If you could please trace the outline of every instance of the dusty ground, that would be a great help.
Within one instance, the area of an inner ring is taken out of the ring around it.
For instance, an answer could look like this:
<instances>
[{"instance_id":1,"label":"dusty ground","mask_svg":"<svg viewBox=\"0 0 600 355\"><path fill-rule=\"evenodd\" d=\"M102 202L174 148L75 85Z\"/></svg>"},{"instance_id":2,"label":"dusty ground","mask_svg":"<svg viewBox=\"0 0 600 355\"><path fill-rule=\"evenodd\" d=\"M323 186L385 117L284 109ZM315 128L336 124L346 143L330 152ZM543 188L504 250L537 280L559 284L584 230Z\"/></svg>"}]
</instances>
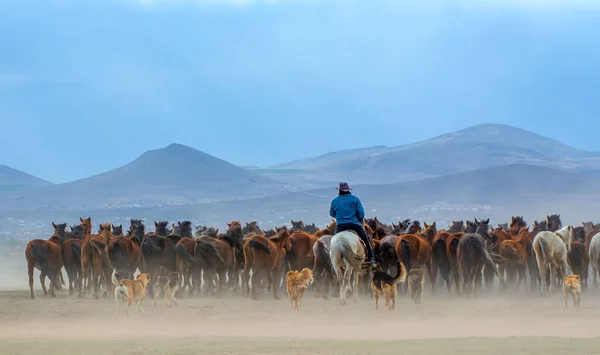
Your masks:
<instances>
[{"instance_id":1,"label":"dusty ground","mask_svg":"<svg viewBox=\"0 0 600 355\"><path fill-rule=\"evenodd\" d=\"M421 305L415 306L403 295L399 295L396 312L381 310L375 313L372 299L363 296L360 303L341 307L335 298L328 300L316 299L311 293L306 296L303 310L299 313L293 312L283 294L282 300L276 301L268 294L260 302L228 294L224 299L208 298L184 298L178 306L167 310L161 302L155 310L150 299L144 301L146 315L142 316L133 311L131 320L127 321L123 307L116 322L112 319L113 301L81 299L60 293L56 299L43 298L36 276L36 301L28 298L26 274L23 270L21 279L10 278L18 284L7 284L5 278L0 281L0 312L0 354L60 354L85 353L90 355L107 354L363 354L376 352L380 354L430 354L442 351L448 354L503 354L512 352L535 354L597 353L600 345L600 292L592 291L584 294L581 309L564 309L561 293L547 298L522 293L502 295L496 290L475 300L441 294L433 297L427 292Z\"/></svg>"}]
</instances>

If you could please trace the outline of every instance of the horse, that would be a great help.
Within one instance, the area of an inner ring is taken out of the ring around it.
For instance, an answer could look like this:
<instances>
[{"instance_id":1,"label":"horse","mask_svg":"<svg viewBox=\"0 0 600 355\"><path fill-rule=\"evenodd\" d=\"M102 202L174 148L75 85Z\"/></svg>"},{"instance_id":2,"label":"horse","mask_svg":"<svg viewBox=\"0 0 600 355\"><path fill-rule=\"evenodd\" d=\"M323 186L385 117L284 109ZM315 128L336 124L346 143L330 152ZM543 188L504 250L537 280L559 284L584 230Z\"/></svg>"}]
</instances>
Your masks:
<instances>
[{"instance_id":1,"label":"horse","mask_svg":"<svg viewBox=\"0 0 600 355\"><path fill-rule=\"evenodd\" d=\"M241 224L237 221L233 221L227 224L228 228L225 233L217 237L217 238L225 241L230 244L233 250L234 258L233 266L227 272L228 283L229 288L235 293L240 285L240 276L245 266L245 262L243 249L244 245L244 236Z\"/></svg>"},{"instance_id":2,"label":"horse","mask_svg":"<svg viewBox=\"0 0 600 355\"><path fill-rule=\"evenodd\" d=\"M310 267L313 262L314 262L313 247L315 243L319 238L314 235L312 235L300 230L295 230L290 236L291 248L287 256L287 258L289 265L289 270L294 271L299 271L306 267Z\"/></svg>"},{"instance_id":3,"label":"horse","mask_svg":"<svg viewBox=\"0 0 600 355\"><path fill-rule=\"evenodd\" d=\"M227 272L233 268L235 264L235 245L226 240L218 238L213 238L204 236L197 239L194 251L196 268L195 272L202 270L205 281L207 285L214 285L213 294L218 291L218 297L223 297L223 290L226 280ZM215 276L218 276L218 283L217 281Z\"/></svg>"},{"instance_id":4,"label":"horse","mask_svg":"<svg viewBox=\"0 0 600 355\"><path fill-rule=\"evenodd\" d=\"M515 239L506 239L499 243L498 251L502 259L499 261L499 274L503 277L506 275L505 285L514 285L516 281L515 289L518 289L521 283L525 280L528 256L527 258L527 245L529 237L529 231L527 227L523 227Z\"/></svg>"},{"instance_id":5,"label":"horse","mask_svg":"<svg viewBox=\"0 0 600 355\"><path fill-rule=\"evenodd\" d=\"M170 231L166 228L167 222L155 222L156 232L146 234L140 246L144 262L144 272L154 276L159 276L161 267L171 272L177 271L176 260L175 246L182 237L178 235L172 235ZM151 296L154 290L154 285L159 277L152 277L151 284L147 290ZM170 232L165 235L161 235L167 232Z\"/></svg>"},{"instance_id":6,"label":"horse","mask_svg":"<svg viewBox=\"0 0 600 355\"><path fill-rule=\"evenodd\" d=\"M479 222L475 220L476 229L475 233L467 233L462 236L458 244L457 253L458 262L463 278L463 292L468 298L471 293L476 297L478 287L482 278L482 273L484 265L494 270L503 286L503 280L500 276L496 265L489 254L487 243L485 237L490 238L487 232L488 228L489 219Z\"/></svg>"},{"instance_id":7,"label":"horse","mask_svg":"<svg viewBox=\"0 0 600 355\"><path fill-rule=\"evenodd\" d=\"M365 219L365 224L369 226L374 232L374 234L373 238L377 240L380 240L391 233L392 229L379 221L376 216L375 218L369 219Z\"/></svg>"},{"instance_id":8,"label":"horse","mask_svg":"<svg viewBox=\"0 0 600 355\"><path fill-rule=\"evenodd\" d=\"M252 234L259 235L263 235L265 234L263 230L258 226L258 222L256 221L251 221L250 223L246 222L244 227L242 228L243 232L246 237L250 236Z\"/></svg>"},{"instance_id":9,"label":"horse","mask_svg":"<svg viewBox=\"0 0 600 355\"><path fill-rule=\"evenodd\" d=\"M587 288L589 259L588 253L585 246L584 242L578 240L574 240L571 244L570 250L567 254L567 260L573 274L578 275L581 281L581 285L583 288Z\"/></svg>"},{"instance_id":10,"label":"horse","mask_svg":"<svg viewBox=\"0 0 600 355\"><path fill-rule=\"evenodd\" d=\"M145 234L145 226L142 224L136 224L134 232L128 237L121 235L111 238L108 244L108 255L110 263L113 269L117 270L120 276L133 281L133 275L138 268L142 268L143 259L140 246Z\"/></svg>"},{"instance_id":11,"label":"horse","mask_svg":"<svg viewBox=\"0 0 600 355\"><path fill-rule=\"evenodd\" d=\"M461 292L459 280L460 278L460 269L458 259L458 246L460 241L465 233L463 232L458 232L449 235L446 240L446 254L448 258L451 273L454 281L455 291L456 294L460 294Z\"/></svg>"},{"instance_id":12,"label":"horse","mask_svg":"<svg viewBox=\"0 0 600 355\"><path fill-rule=\"evenodd\" d=\"M446 284L447 291L451 292L450 272L451 268L450 261L447 252L447 240L452 234L447 231L441 231L436 234L431 244L432 246L432 267L431 280L432 284L435 284L437 278L438 270Z\"/></svg>"},{"instance_id":13,"label":"horse","mask_svg":"<svg viewBox=\"0 0 600 355\"><path fill-rule=\"evenodd\" d=\"M523 217L524 216L512 216L511 218L511 222L509 226L509 233L513 236L518 236L522 229L523 228L527 227L527 224Z\"/></svg>"},{"instance_id":14,"label":"horse","mask_svg":"<svg viewBox=\"0 0 600 355\"><path fill-rule=\"evenodd\" d=\"M431 244L428 242L426 234L404 234L398 238L395 248L397 259L401 261L405 266L408 272L410 272L411 268L416 265L425 265L430 279L432 281L432 251ZM432 291L435 292L435 286L432 282ZM403 286L405 291L407 287L406 284Z\"/></svg>"},{"instance_id":15,"label":"horse","mask_svg":"<svg viewBox=\"0 0 600 355\"><path fill-rule=\"evenodd\" d=\"M282 261L291 248L290 236L286 228L276 228L278 234L268 239L262 235L252 235L245 240L243 248L244 261L243 282L245 296L250 295L250 271L252 271L252 299L258 299L259 276L261 272L266 272L269 285L273 287L273 296L276 301L280 299L278 293L281 275Z\"/></svg>"},{"instance_id":16,"label":"horse","mask_svg":"<svg viewBox=\"0 0 600 355\"><path fill-rule=\"evenodd\" d=\"M365 261L366 255L365 249L358 235L352 231L343 231L334 235L331 240L330 254L330 258L337 278L340 283L340 304L346 305L346 292L352 290L354 299L357 303L359 300L358 286L359 282L359 276L363 274L362 265Z\"/></svg>"},{"instance_id":17,"label":"horse","mask_svg":"<svg viewBox=\"0 0 600 355\"><path fill-rule=\"evenodd\" d=\"M598 276L600 276L600 233L596 233L591 239L589 245L589 260L592 267L593 281L594 287L598 287Z\"/></svg>"},{"instance_id":18,"label":"horse","mask_svg":"<svg viewBox=\"0 0 600 355\"><path fill-rule=\"evenodd\" d=\"M335 272L331 260L329 252L331 244L332 235L324 235L315 242L313 246L313 251L314 261L312 270L314 279L315 293L316 297L320 296L324 299L328 299L329 287L331 283L335 282L336 278Z\"/></svg>"},{"instance_id":19,"label":"horse","mask_svg":"<svg viewBox=\"0 0 600 355\"><path fill-rule=\"evenodd\" d=\"M62 251L63 245L63 241L65 237L66 223L56 225L53 221L54 234L47 240L39 239L31 240L27 245L25 252L28 270L30 293L30 298L35 299L33 288L33 277L34 267L41 271L40 282L45 296L49 294L53 299L55 296L55 287L60 282L59 275L63 266ZM46 275L50 280L49 293L46 288L45 283Z\"/></svg>"},{"instance_id":20,"label":"horse","mask_svg":"<svg viewBox=\"0 0 600 355\"><path fill-rule=\"evenodd\" d=\"M79 293L82 286L81 261L81 248L83 240L85 237L85 228L83 225L71 226L71 232L68 232L63 243L62 255L63 259L63 264L69 280L69 295L73 294L76 287Z\"/></svg>"},{"instance_id":21,"label":"horse","mask_svg":"<svg viewBox=\"0 0 600 355\"><path fill-rule=\"evenodd\" d=\"M99 290L100 284L104 281L106 288L105 296L109 295L108 291L110 287L111 283L110 277L112 270L109 259L107 247L112 237L112 229L110 223L100 224L99 230L99 234L95 235L87 235L82 243L81 252L81 261L82 279L85 280L88 276L92 289L93 298L99 299ZM82 296L81 289L79 295Z\"/></svg>"},{"instance_id":22,"label":"horse","mask_svg":"<svg viewBox=\"0 0 600 355\"><path fill-rule=\"evenodd\" d=\"M540 286L540 292L542 296L547 296L552 286L556 281L557 271L560 271L564 277L568 276L571 272L570 268L567 261L567 254L571 249L571 244L573 237L573 226L566 226L554 232L550 231L542 231L537 234L533 241L533 246L541 279ZM550 270L550 280L545 279ZM546 284L546 290L543 285L544 281Z\"/></svg>"}]
</instances>

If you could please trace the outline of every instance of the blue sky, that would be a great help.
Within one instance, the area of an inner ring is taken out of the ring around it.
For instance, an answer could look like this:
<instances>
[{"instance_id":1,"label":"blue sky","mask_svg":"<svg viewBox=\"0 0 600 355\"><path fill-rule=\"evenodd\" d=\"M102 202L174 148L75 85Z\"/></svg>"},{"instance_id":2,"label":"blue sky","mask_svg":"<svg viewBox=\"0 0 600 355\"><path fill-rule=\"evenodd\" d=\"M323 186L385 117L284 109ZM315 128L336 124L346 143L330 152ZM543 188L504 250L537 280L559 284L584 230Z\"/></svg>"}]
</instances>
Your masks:
<instances>
[{"instance_id":1,"label":"blue sky","mask_svg":"<svg viewBox=\"0 0 600 355\"><path fill-rule=\"evenodd\" d=\"M596 132L600 129L598 97L600 93L600 8L594 1L456 0L392 1L358 0L331 1L257 0L92 0L0 1L0 119L4 135L0 143L0 162L58 183L99 173L129 162L145 151L180 142L240 165L269 165L346 148L409 143L483 122L505 123L528 129L583 149L600 150Z\"/></svg>"}]
</instances>

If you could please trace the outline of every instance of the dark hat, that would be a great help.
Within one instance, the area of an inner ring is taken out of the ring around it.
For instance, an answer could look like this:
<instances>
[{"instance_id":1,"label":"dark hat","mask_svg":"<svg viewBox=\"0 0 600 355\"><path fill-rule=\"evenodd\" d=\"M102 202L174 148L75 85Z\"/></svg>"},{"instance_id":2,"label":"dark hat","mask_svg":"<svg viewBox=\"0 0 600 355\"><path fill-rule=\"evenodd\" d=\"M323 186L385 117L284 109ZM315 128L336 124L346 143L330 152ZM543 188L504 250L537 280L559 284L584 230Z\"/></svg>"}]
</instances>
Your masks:
<instances>
[{"instance_id":1,"label":"dark hat","mask_svg":"<svg viewBox=\"0 0 600 355\"><path fill-rule=\"evenodd\" d=\"M340 182L339 187L337 189L342 192L348 192L353 189L351 188L350 188L347 182Z\"/></svg>"}]
</instances>

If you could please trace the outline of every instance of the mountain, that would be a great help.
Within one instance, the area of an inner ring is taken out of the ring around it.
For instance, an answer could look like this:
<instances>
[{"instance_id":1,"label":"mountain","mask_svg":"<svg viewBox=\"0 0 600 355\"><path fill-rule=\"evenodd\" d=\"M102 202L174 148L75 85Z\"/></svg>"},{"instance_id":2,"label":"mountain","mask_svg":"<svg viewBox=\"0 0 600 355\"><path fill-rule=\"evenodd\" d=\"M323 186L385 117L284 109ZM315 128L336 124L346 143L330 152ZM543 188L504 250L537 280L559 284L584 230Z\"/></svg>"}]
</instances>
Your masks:
<instances>
[{"instance_id":1,"label":"mountain","mask_svg":"<svg viewBox=\"0 0 600 355\"><path fill-rule=\"evenodd\" d=\"M54 185L49 182L24 172L17 170L5 165L0 165L0 191L4 192L9 191L20 191L35 188Z\"/></svg>"},{"instance_id":2,"label":"mountain","mask_svg":"<svg viewBox=\"0 0 600 355\"><path fill-rule=\"evenodd\" d=\"M596 174L600 168L600 153L581 151L556 141L522 129L500 124L481 124L419 142L395 147L378 147L340 151L320 156L282 164L272 167L276 169L302 169L304 174L310 174L328 182L346 180L356 184L383 184L417 180L490 167L512 164L524 164L544 166L575 172L592 172Z\"/></svg>"},{"instance_id":3,"label":"mountain","mask_svg":"<svg viewBox=\"0 0 600 355\"><path fill-rule=\"evenodd\" d=\"M424 221L438 221L438 225L446 226L453 219L491 218L494 224L509 220L512 215L524 215L530 224L534 219L540 220L547 214L560 213L564 223L579 224L583 220L597 221L597 211L600 207L600 178L591 176L566 172L551 168L521 164L512 164L507 166L481 169L419 181L381 185L355 185L353 192L362 199L367 217L377 216L381 221L394 222L406 218L418 219ZM76 221L80 213L93 216L96 221L108 220L127 224L130 217L143 218L148 221L163 219L171 221L189 219L195 223L210 224L224 228L224 223L235 219L243 221L257 220L263 226L269 228L300 219L322 226L331 221L328 211L331 200L336 196L336 189L330 188L294 192L257 198L188 204L184 205L144 206L133 208L92 208L81 211L55 208L43 211L24 211L0 213L0 217L7 215L33 221L46 227L49 220L62 221Z\"/></svg>"},{"instance_id":4,"label":"mountain","mask_svg":"<svg viewBox=\"0 0 600 355\"><path fill-rule=\"evenodd\" d=\"M130 163L110 171L72 182L51 186L29 194L25 193L15 197L20 206L73 205L89 207L93 206L147 204L162 204L185 203L232 198L247 198L285 191L284 184L256 173L243 169L213 156L189 147L178 144L172 144L164 148L148 151Z\"/></svg>"}]
</instances>

